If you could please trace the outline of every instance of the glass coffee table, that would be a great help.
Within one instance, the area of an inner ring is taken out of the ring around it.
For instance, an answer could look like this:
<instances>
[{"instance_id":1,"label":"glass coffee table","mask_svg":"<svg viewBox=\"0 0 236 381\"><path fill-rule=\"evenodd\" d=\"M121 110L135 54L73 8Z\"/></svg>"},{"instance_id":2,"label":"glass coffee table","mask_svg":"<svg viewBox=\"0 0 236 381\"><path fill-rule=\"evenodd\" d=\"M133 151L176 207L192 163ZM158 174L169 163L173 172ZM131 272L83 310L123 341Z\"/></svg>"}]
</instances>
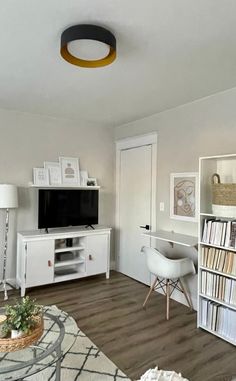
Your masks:
<instances>
[{"instance_id":1,"label":"glass coffee table","mask_svg":"<svg viewBox=\"0 0 236 381\"><path fill-rule=\"evenodd\" d=\"M70 349L74 343L78 332L78 328L76 323L73 318L63 311L59 310L55 305L51 307L44 307L44 331L42 336L35 345L26 348L15 352L4 353L0 352L0 381L11 381L22 380L44 370L54 364L53 371L55 374L55 380L60 381L61 367L61 361L63 357ZM4 308L0 309L0 314L4 313ZM30 379L36 379L34 377Z\"/></svg>"}]
</instances>

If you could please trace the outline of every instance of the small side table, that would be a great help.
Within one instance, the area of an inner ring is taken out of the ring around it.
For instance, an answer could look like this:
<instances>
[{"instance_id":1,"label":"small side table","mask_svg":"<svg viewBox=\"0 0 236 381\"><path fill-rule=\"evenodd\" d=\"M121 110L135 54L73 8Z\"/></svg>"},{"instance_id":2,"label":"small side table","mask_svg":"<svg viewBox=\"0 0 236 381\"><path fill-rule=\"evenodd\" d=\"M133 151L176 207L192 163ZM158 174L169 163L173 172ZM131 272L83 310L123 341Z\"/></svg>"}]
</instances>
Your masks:
<instances>
[{"instance_id":1,"label":"small side table","mask_svg":"<svg viewBox=\"0 0 236 381\"><path fill-rule=\"evenodd\" d=\"M77 325L73 318L63 311L60 310L55 306L44 308L44 331L42 336L37 343L22 350L6 353L0 353L0 381L20 381L41 371L53 364L56 363L56 381L60 381L61 369L61 358L67 353L74 343L77 335L78 329ZM4 315L4 308L0 308L0 313Z\"/></svg>"}]
</instances>

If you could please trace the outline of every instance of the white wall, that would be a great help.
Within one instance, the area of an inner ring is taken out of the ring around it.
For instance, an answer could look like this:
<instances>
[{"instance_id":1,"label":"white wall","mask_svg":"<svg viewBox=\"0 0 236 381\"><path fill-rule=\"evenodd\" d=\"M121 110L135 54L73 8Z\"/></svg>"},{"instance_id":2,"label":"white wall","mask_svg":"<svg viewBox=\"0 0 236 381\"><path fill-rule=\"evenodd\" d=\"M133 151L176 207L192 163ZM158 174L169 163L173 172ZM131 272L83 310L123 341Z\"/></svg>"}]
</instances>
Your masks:
<instances>
[{"instance_id":1,"label":"white wall","mask_svg":"<svg viewBox=\"0 0 236 381\"><path fill-rule=\"evenodd\" d=\"M99 223L109 226L113 225L114 194L113 189L114 182L113 173L114 164L113 162L114 154L113 131L97 125L54 118L0 109L0 183L13 183L19 186L19 210L11 212L10 221L11 225L10 229L9 246L8 277L15 278L16 248L15 230L37 229L37 191L27 187L32 178L32 167L43 167L44 161L57 161L59 156L79 157L81 169L87 169L91 177L96 177L101 187L100 198ZM3 246L3 236L4 212L0 210L0 249L2 254Z\"/></svg>"},{"instance_id":2,"label":"white wall","mask_svg":"<svg viewBox=\"0 0 236 381\"><path fill-rule=\"evenodd\" d=\"M173 230L176 232L192 235L197 235L197 224L173 220L169 218L169 178L171 172L198 172L198 157L217 154L236 153L236 88L228 91L211 96L192 103L151 116L116 128L115 133L116 139L142 134L154 131L158 131L158 173L157 196L157 225L158 229ZM167 244L159 246L162 250L171 255L177 251L179 255L190 255L196 262L197 254L195 250L190 251L177 246L172 250ZM188 283L193 299L196 299L197 288L196 277L188 280ZM165 212L159 212L159 204L162 200L165 204Z\"/></svg>"}]
</instances>

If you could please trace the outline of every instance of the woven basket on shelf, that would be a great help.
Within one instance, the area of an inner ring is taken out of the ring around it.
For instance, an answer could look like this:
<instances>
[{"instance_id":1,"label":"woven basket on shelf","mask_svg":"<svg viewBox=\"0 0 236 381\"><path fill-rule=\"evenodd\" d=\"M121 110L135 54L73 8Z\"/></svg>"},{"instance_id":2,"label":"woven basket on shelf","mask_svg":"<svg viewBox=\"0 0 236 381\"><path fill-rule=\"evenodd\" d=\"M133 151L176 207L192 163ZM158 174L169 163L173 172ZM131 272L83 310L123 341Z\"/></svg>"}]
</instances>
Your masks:
<instances>
[{"instance_id":1,"label":"woven basket on shelf","mask_svg":"<svg viewBox=\"0 0 236 381\"><path fill-rule=\"evenodd\" d=\"M35 327L30 334L17 338L14 339L10 338L4 338L0 339L0 352L11 352L23 349L33 344L38 341L38 339L42 336L44 327L44 324L43 317L35 317L36 325Z\"/></svg>"},{"instance_id":2,"label":"woven basket on shelf","mask_svg":"<svg viewBox=\"0 0 236 381\"><path fill-rule=\"evenodd\" d=\"M223 184L220 182L220 178L219 174L216 173L212 175L212 204L226 206L236 206L236 184L232 183L227 183Z\"/></svg>"}]
</instances>

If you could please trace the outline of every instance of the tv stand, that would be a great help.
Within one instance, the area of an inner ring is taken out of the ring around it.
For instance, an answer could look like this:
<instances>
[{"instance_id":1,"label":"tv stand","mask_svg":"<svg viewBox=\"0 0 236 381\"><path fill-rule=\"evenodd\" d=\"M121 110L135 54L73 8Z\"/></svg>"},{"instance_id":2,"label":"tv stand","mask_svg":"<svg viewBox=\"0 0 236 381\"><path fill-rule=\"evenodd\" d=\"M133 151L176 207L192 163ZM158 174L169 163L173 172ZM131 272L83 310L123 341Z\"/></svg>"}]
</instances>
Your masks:
<instances>
[{"instance_id":1,"label":"tv stand","mask_svg":"<svg viewBox=\"0 0 236 381\"><path fill-rule=\"evenodd\" d=\"M107 279L109 278L110 258L110 236L111 228L96 226L96 230L74 227L62 229L52 229L46 233L39 230L20 232L17 235L17 284L21 289L21 296L24 296L27 288L60 282L105 273Z\"/></svg>"},{"instance_id":2,"label":"tv stand","mask_svg":"<svg viewBox=\"0 0 236 381\"><path fill-rule=\"evenodd\" d=\"M90 225L86 225L85 228L86 229L88 229L90 226L94 231L95 229L95 227L94 226L89 224Z\"/></svg>"}]
</instances>

